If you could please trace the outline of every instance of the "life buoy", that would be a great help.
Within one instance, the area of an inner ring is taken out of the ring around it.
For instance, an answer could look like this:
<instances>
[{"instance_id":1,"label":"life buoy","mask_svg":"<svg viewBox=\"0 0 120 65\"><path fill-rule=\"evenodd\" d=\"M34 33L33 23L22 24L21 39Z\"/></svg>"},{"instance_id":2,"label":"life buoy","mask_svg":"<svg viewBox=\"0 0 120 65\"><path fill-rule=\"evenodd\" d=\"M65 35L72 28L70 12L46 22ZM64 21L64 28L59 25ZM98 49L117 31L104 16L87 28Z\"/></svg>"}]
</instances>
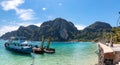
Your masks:
<instances>
[{"instance_id":1,"label":"life buoy","mask_svg":"<svg viewBox=\"0 0 120 65\"><path fill-rule=\"evenodd\" d=\"M7 43L5 43L5 47L8 47L10 45Z\"/></svg>"}]
</instances>

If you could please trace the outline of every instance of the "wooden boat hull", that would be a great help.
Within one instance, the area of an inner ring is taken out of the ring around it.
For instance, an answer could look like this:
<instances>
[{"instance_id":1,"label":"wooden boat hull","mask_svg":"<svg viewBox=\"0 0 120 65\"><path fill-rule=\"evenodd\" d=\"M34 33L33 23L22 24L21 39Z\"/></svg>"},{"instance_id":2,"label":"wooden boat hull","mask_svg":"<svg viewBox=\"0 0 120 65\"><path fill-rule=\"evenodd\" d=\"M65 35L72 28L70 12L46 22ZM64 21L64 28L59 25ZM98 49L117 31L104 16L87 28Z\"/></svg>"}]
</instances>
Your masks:
<instances>
[{"instance_id":1,"label":"wooden boat hull","mask_svg":"<svg viewBox=\"0 0 120 65\"><path fill-rule=\"evenodd\" d=\"M55 49L49 48L51 49L44 49L44 52L50 54L51 54L55 53Z\"/></svg>"},{"instance_id":2,"label":"wooden boat hull","mask_svg":"<svg viewBox=\"0 0 120 65\"><path fill-rule=\"evenodd\" d=\"M44 51L42 49L38 48L33 48L33 52L39 54L44 54Z\"/></svg>"}]
</instances>

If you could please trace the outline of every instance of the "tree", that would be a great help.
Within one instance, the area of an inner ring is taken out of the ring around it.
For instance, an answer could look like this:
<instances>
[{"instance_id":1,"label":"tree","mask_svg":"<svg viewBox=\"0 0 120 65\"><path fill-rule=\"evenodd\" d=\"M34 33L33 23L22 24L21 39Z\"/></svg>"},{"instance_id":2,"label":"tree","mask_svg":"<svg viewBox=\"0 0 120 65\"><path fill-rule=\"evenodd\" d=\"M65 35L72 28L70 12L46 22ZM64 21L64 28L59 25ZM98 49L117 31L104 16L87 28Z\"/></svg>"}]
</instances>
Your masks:
<instances>
[{"instance_id":1,"label":"tree","mask_svg":"<svg viewBox=\"0 0 120 65\"><path fill-rule=\"evenodd\" d=\"M110 41L111 36L110 33L106 33L105 38L105 40L108 44Z\"/></svg>"},{"instance_id":2,"label":"tree","mask_svg":"<svg viewBox=\"0 0 120 65\"><path fill-rule=\"evenodd\" d=\"M120 42L120 28L118 27L116 27L112 29L112 31L114 35L113 34L113 39L115 44Z\"/></svg>"}]
</instances>

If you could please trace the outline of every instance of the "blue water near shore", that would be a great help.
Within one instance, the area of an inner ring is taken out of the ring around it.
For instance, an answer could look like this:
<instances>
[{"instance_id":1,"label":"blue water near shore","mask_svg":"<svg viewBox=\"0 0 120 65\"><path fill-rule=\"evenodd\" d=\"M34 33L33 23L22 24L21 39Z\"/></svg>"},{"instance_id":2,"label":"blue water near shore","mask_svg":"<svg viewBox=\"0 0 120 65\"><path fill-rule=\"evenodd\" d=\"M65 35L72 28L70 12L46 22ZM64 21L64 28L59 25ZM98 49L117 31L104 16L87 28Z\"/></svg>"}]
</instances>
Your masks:
<instances>
[{"instance_id":1,"label":"blue water near shore","mask_svg":"<svg viewBox=\"0 0 120 65\"><path fill-rule=\"evenodd\" d=\"M89 42L52 42L51 45L51 47L56 49L56 53L54 54L43 54L45 55L34 54L35 58L35 64L33 65L93 65L97 63L98 62L98 58L96 53L95 53L97 50L97 45L95 43ZM32 61L32 56L28 54L27 55L25 54L15 53L5 49L4 45L5 41L4 40L0 40L0 65L31 65ZM32 42L32 44L36 44L38 45L41 43L39 42Z\"/></svg>"}]
</instances>

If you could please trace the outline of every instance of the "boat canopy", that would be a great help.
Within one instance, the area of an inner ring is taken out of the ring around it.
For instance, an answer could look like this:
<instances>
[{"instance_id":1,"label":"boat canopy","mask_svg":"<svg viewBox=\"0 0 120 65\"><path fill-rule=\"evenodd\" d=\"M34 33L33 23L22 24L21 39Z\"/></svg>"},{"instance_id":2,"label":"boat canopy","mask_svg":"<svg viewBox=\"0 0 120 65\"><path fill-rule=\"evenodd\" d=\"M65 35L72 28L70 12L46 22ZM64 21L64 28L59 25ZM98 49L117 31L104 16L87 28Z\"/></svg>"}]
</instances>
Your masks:
<instances>
[{"instance_id":1,"label":"boat canopy","mask_svg":"<svg viewBox=\"0 0 120 65\"><path fill-rule=\"evenodd\" d=\"M17 36L13 37L10 37L10 40L8 41L13 42L21 43L25 42L26 44L25 40L26 42L26 38L21 36Z\"/></svg>"}]
</instances>

